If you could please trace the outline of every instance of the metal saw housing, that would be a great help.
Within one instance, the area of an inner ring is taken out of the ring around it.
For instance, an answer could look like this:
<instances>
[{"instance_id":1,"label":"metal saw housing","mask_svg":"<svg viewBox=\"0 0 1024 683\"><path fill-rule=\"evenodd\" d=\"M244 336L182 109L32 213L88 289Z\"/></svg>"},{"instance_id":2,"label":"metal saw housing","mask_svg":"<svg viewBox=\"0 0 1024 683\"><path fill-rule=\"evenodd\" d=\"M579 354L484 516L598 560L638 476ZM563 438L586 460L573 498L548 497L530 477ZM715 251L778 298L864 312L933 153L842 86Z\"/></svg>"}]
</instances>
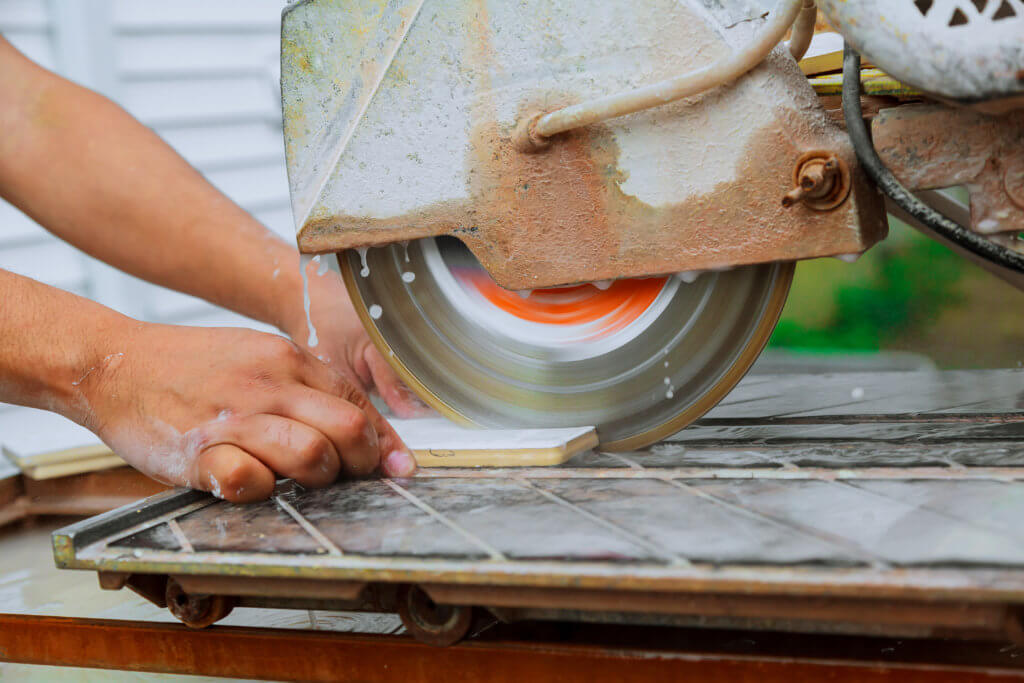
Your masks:
<instances>
[{"instance_id":1,"label":"metal saw housing","mask_svg":"<svg viewBox=\"0 0 1024 683\"><path fill-rule=\"evenodd\" d=\"M763 21L764 10L746 1L652 0L641 7L632 1L526 0L519 2L472 0L305 0L284 10L282 34L282 83L286 153L299 248L305 253L323 253L441 235L460 238L500 286L515 289L858 253L885 237L886 225L879 197L863 176L843 131L828 119L799 68L783 46L745 77L707 93L556 136L546 149L530 154L515 149L513 134L522 117L668 78L710 64L749 42ZM850 195L835 208L820 211L800 203L785 209L780 200L793 186L794 168L806 152L833 154L850 168Z\"/></svg>"}]
</instances>

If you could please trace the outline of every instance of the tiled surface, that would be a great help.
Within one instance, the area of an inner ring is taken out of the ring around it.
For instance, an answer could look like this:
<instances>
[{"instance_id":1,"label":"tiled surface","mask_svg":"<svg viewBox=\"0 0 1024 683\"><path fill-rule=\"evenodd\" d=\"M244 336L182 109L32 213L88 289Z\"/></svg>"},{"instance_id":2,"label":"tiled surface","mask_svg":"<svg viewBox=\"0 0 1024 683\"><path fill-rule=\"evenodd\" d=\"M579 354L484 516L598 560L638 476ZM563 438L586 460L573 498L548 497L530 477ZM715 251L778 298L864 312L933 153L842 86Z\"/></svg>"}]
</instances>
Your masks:
<instances>
[{"instance_id":1,"label":"tiled surface","mask_svg":"<svg viewBox=\"0 0 1024 683\"><path fill-rule=\"evenodd\" d=\"M1015 530L1011 520L1024 518L1024 440L1024 373L1016 371L849 374L841 376L818 375L751 378L697 425L660 444L630 453L584 453L557 468L422 470L412 479L344 481L317 492L285 482L274 500L242 507L218 502L180 518L181 527L196 550L320 556L329 552L358 556L530 562L549 560L639 565L733 564L925 567L937 566L1024 567L1024 535ZM112 540L108 554L179 548L164 524ZM326 546L284 510L287 504L328 539Z\"/></svg>"}]
</instances>

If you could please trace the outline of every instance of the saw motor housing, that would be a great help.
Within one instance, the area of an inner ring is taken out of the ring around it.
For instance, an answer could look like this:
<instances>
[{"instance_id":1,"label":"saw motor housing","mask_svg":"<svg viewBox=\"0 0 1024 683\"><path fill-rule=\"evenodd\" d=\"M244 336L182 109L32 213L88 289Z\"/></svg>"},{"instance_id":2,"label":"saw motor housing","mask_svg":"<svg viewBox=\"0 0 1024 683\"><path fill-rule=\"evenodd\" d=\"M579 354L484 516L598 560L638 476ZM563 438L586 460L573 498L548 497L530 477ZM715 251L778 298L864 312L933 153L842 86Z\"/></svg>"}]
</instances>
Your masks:
<instances>
[{"instance_id":1,"label":"saw motor housing","mask_svg":"<svg viewBox=\"0 0 1024 683\"><path fill-rule=\"evenodd\" d=\"M462 0L399 0L384 7L369 1L310 0L290 6L283 15L282 80L286 150L299 248L305 253L323 253L443 235L459 238L500 286L519 289L861 253L886 235L886 222L877 191L866 181L844 132L829 119L793 58L781 45L762 64L734 82L700 95L556 135L545 148L526 152L516 145L516 129L525 117L655 82L711 64L751 41L766 15L756 4L655 0L641 11L629 0L588 3L569 0L491 3ZM826 197L792 197L804 176L818 174L826 163L835 172Z\"/></svg>"}]
</instances>

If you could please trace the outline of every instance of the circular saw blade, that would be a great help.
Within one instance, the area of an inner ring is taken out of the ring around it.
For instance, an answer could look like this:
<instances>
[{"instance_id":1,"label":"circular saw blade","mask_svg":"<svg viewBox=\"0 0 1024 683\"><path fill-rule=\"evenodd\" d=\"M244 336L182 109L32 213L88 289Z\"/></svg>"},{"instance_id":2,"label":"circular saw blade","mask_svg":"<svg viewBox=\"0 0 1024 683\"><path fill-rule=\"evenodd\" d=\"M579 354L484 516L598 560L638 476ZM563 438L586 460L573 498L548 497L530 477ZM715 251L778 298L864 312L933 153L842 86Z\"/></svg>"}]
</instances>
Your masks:
<instances>
[{"instance_id":1,"label":"circular saw blade","mask_svg":"<svg viewBox=\"0 0 1024 683\"><path fill-rule=\"evenodd\" d=\"M720 401L748 370L765 345L785 302L794 267L791 263L756 265L686 277L643 278L516 293L498 288L463 244L454 238L435 238L367 250L341 252L338 262L354 304L373 341L402 378L425 402L455 421L489 427L554 427L594 425L605 450L629 450L663 439L695 420Z\"/></svg>"}]
</instances>

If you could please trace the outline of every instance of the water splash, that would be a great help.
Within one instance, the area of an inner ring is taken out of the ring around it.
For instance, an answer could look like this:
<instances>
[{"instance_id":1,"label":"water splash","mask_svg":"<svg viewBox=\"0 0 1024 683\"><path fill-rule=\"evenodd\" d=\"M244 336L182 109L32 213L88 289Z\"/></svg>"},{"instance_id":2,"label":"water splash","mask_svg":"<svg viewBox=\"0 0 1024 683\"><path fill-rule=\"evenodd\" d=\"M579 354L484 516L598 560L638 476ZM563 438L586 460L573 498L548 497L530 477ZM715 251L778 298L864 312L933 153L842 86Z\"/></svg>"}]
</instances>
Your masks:
<instances>
[{"instance_id":1,"label":"water splash","mask_svg":"<svg viewBox=\"0 0 1024 683\"><path fill-rule=\"evenodd\" d=\"M310 310L311 306L309 286L308 266L315 260L319 261L320 257L303 254L300 257L300 271L303 282L303 303L308 329L308 340L307 345L311 348L315 348L318 344L318 338L316 330L311 318Z\"/></svg>"},{"instance_id":2,"label":"water splash","mask_svg":"<svg viewBox=\"0 0 1024 683\"><path fill-rule=\"evenodd\" d=\"M410 271L402 272L402 280L407 283L410 283L414 281L416 277L415 273Z\"/></svg>"},{"instance_id":3,"label":"water splash","mask_svg":"<svg viewBox=\"0 0 1024 683\"><path fill-rule=\"evenodd\" d=\"M369 312L370 316L374 319L379 319L382 315L383 310L380 305L374 304L369 307Z\"/></svg>"}]
</instances>

